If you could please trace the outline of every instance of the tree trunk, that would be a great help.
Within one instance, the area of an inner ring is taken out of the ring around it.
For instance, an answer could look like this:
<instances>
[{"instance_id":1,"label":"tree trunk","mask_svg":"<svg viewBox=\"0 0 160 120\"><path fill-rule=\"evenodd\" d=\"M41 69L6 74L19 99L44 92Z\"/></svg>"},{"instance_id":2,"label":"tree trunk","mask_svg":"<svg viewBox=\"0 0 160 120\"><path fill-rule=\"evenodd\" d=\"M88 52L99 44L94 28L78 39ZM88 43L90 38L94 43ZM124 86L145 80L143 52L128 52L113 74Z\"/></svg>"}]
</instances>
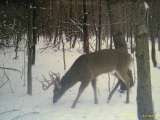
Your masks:
<instances>
[{"instance_id":1,"label":"tree trunk","mask_svg":"<svg viewBox=\"0 0 160 120\"><path fill-rule=\"evenodd\" d=\"M110 49L112 49L112 37L113 39L112 35L112 30L113 32L112 28L112 24L111 26L112 21L111 18L112 14L111 9L111 4L109 0L107 0L107 6L108 18L109 28L110 32L109 30L110 42Z\"/></svg>"},{"instance_id":2,"label":"tree trunk","mask_svg":"<svg viewBox=\"0 0 160 120\"><path fill-rule=\"evenodd\" d=\"M30 48L28 48L28 64L27 77L27 93L30 95L32 95L32 54L31 56L32 52L32 49Z\"/></svg>"},{"instance_id":3,"label":"tree trunk","mask_svg":"<svg viewBox=\"0 0 160 120\"><path fill-rule=\"evenodd\" d=\"M112 37L111 35L111 39L113 36L113 40L115 48L116 49L122 48L126 49L127 52L127 46L125 40L125 35L121 33L123 33L123 21L122 22L122 24L113 24L119 22L120 22L121 19L123 19L124 16L122 16L123 10L124 9L120 6L124 3L119 2L117 3L112 3L114 4L110 3L113 1L107 0L107 4L109 15L110 28L111 32L110 30ZM120 86L120 90L122 91L127 89L124 83L122 82L121 82ZM119 80L121 81L123 80ZM118 18L120 19L117 19Z\"/></svg>"},{"instance_id":4,"label":"tree trunk","mask_svg":"<svg viewBox=\"0 0 160 120\"><path fill-rule=\"evenodd\" d=\"M143 35L144 36L136 36L136 49L137 67L137 76L138 80L137 95L137 100L138 112L138 116L139 120L154 120L154 114L152 100L151 84L150 71L149 54L148 44L147 37Z\"/></svg>"},{"instance_id":5,"label":"tree trunk","mask_svg":"<svg viewBox=\"0 0 160 120\"><path fill-rule=\"evenodd\" d=\"M137 92L137 107L138 119L141 120L153 120L155 119L152 100L151 82L150 70L149 53L149 49L148 38L148 34L145 18L145 10L143 2L137 7L136 17L138 21L137 22L136 31L136 35L135 39L136 43L136 50L137 68L137 77L138 81ZM142 24L139 24L140 23Z\"/></svg>"},{"instance_id":6,"label":"tree trunk","mask_svg":"<svg viewBox=\"0 0 160 120\"><path fill-rule=\"evenodd\" d=\"M83 16L84 14L83 21L83 43L84 41L83 47L84 53L89 53L89 40L88 33L87 20L87 14L88 16L86 5L87 4L87 0L83 0Z\"/></svg>"},{"instance_id":7,"label":"tree trunk","mask_svg":"<svg viewBox=\"0 0 160 120\"><path fill-rule=\"evenodd\" d=\"M101 9L102 4L101 6L102 1L100 0L99 1L98 5L100 6L98 6L99 12L99 17L98 30L98 50L101 50L101 42L102 44L101 37L101 19L102 15L101 17L102 12L101 14L102 7Z\"/></svg>"},{"instance_id":8,"label":"tree trunk","mask_svg":"<svg viewBox=\"0 0 160 120\"><path fill-rule=\"evenodd\" d=\"M31 47L32 37L32 11L30 7L31 5L31 1L28 1L28 35L27 33L28 40L28 44L27 42L28 46L27 51L28 55L28 59L27 74L27 93L30 95L32 95L32 51Z\"/></svg>"},{"instance_id":9,"label":"tree trunk","mask_svg":"<svg viewBox=\"0 0 160 120\"><path fill-rule=\"evenodd\" d=\"M153 66L156 67L157 66L156 55L155 44L156 30L156 22L155 11L153 7L154 7L152 3L151 5L152 9L151 8L151 13L149 14L151 14L149 18L150 18L149 21L149 31L150 29L149 33L150 31L151 45L151 55Z\"/></svg>"},{"instance_id":10,"label":"tree trunk","mask_svg":"<svg viewBox=\"0 0 160 120\"><path fill-rule=\"evenodd\" d=\"M126 49L127 52L127 47L124 36L122 33L114 33L113 36L113 40L115 47L115 49L123 48ZM122 81L122 80L119 79L120 83L120 89L122 92L127 89L126 86ZM131 73L132 73L130 70L128 71Z\"/></svg>"},{"instance_id":11,"label":"tree trunk","mask_svg":"<svg viewBox=\"0 0 160 120\"><path fill-rule=\"evenodd\" d=\"M160 52L160 32L158 30L158 49Z\"/></svg>"},{"instance_id":12,"label":"tree trunk","mask_svg":"<svg viewBox=\"0 0 160 120\"><path fill-rule=\"evenodd\" d=\"M155 40L153 36L151 34L151 42L152 46L151 53L153 66L156 67L157 66L156 55L155 44Z\"/></svg>"},{"instance_id":13,"label":"tree trunk","mask_svg":"<svg viewBox=\"0 0 160 120\"><path fill-rule=\"evenodd\" d=\"M36 64L35 63L36 50L37 36L37 19L36 21L37 17L36 8L37 10L36 0L33 0L32 3L33 7L32 12L32 27L33 25L32 30L33 39L32 42L33 40L32 45L32 65Z\"/></svg>"},{"instance_id":14,"label":"tree trunk","mask_svg":"<svg viewBox=\"0 0 160 120\"><path fill-rule=\"evenodd\" d=\"M28 36L27 34L28 38L28 62L27 77L27 93L30 95L32 95L32 66L35 62L35 47L37 39L36 32L36 4L35 0L31 1L28 1ZM32 5L32 9L31 7Z\"/></svg>"}]
</instances>

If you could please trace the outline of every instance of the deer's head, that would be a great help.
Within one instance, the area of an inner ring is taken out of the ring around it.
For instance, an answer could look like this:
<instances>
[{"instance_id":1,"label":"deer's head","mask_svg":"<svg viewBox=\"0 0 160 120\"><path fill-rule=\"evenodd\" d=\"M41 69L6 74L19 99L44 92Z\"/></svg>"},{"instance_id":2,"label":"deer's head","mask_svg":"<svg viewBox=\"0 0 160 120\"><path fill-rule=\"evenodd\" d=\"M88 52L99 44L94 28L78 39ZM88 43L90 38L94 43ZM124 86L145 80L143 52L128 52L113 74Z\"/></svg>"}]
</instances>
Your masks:
<instances>
[{"instance_id":1,"label":"deer's head","mask_svg":"<svg viewBox=\"0 0 160 120\"><path fill-rule=\"evenodd\" d=\"M51 72L49 73L50 79L51 80L48 80L43 76L44 81L41 81L42 85L42 89L45 90L46 90L53 85L54 85L54 86L53 95L54 93L53 99L53 103L57 102L58 100L61 96L61 87L62 89L60 82L60 74L59 73L55 73Z\"/></svg>"}]
</instances>

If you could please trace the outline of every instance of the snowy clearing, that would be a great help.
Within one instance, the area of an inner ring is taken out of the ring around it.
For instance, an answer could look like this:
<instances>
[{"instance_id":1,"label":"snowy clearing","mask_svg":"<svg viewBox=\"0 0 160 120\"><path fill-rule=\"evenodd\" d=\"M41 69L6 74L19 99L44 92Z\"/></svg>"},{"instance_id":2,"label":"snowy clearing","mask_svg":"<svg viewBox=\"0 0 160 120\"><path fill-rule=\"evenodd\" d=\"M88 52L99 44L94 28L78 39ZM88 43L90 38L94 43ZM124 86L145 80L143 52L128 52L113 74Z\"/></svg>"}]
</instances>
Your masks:
<instances>
[{"instance_id":1,"label":"snowy clearing","mask_svg":"<svg viewBox=\"0 0 160 120\"><path fill-rule=\"evenodd\" d=\"M72 88L68 90L58 103L54 104L52 102L53 92L53 87L46 91L42 90L41 84L39 81L43 79L42 74L48 78L48 71L60 72L62 76L65 72L63 68L63 55L62 51L56 51L48 49L41 53L41 51L38 46L37 50L36 63L33 68L33 96L26 95L26 90L24 86L24 83L22 75L24 76L24 73L20 73L14 71L10 71L6 70L7 74L10 79L0 90L0 120L107 120L136 120L137 116L136 97L136 85L131 89L130 94L130 103L128 104L125 103L125 99L126 93L122 94L117 91L112 98L109 104L106 103L108 94L108 75L103 75L98 78L99 79L97 83L98 91L99 104L94 104L93 97L93 93L91 85L89 85L80 98L75 109L70 108L77 94L78 90L79 84L76 85ZM1 60L0 66L12 67L23 71L24 67L24 63L27 63L27 61L24 61L24 52L19 52L19 56L17 60L13 59L14 55L13 48L9 50L5 50L6 54L4 54L1 50L0 55L0 62ZM153 66L151 63L152 90L153 92L154 106L157 119L160 119L160 100L159 91L160 93L159 71L157 68L153 68ZM66 50L66 56L67 70L71 66L73 62L80 54L79 50L75 49L71 50ZM0 85L8 79L2 76L3 70L0 69ZM113 76L111 79L111 88L115 83L115 79Z\"/></svg>"}]
</instances>

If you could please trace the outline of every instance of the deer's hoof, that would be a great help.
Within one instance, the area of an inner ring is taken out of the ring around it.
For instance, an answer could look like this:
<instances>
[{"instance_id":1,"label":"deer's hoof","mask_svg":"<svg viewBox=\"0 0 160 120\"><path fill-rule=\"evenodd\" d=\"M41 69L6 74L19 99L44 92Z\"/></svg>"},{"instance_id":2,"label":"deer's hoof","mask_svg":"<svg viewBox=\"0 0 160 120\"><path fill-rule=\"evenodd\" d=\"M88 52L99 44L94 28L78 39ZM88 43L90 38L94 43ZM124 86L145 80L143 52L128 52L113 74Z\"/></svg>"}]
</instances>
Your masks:
<instances>
[{"instance_id":1,"label":"deer's hoof","mask_svg":"<svg viewBox=\"0 0 160 120\"><path fill-rule=\"evenodd\" d=\"M108 105L110 101L111 100L107 100Z\"/></svg>"},{"instance_id":2,"label":"deer's hoof","mask_svg":"<svg viewBox=\"0 0 160 120\"><path fill-rule=\"evenodd\" d=\"M98 102L94 102L94 104L98 104Z\"/></svg>"},{"instance_id":3,"label":"deer's hoof","mask_svg":"<svg viewBox=\"0 0 160 120\"><path fill-rule=\"evenodd\" d=\"M98 99L95 99L94 102L94 104L98 104Z\"/></svg>"},{"instance_id":4,"label":"deer's hoof","mask_svg":"<svg viewBox=\"0 0 160 120\"><path fill-rule=\"evenodd\" d=\"M74 107L76 106L71 106L72 109L76 108Z\"/></svg>"},{"instance_id":5,"label":"deer's hoof","mask_svg":"<svg viewBox=\"0 0 160 120\"><path fill-rule=\"evenodd\" d=\"M126 104L129 104L129 101L126 101Z\"/></svg>"},{"instance_id":6,"label":"deer's hoof","mask_svg":"<svg viewBox=\"0 0 160 120\"><path fill-rule=\"evenodd\" d=\"M76 105L74 103L71 107L72 109L76 107Z\"/></svg>"}]
</instances>

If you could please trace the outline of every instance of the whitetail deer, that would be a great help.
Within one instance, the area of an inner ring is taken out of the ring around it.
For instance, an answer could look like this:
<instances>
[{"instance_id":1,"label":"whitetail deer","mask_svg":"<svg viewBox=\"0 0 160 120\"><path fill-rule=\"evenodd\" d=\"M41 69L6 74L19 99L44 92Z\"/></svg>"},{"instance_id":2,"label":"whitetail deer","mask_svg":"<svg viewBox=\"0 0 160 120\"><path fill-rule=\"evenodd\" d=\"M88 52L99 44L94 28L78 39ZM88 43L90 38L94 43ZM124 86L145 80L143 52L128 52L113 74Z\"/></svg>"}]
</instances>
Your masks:
<instances>
[{"instance_id":1,"label":"whitetail deer","mask_svg":"<svg viewBox=\"0 0 160 120\"><path fill-rule=\"evenodd\" d=\"M92 85L94 93L94 101L96 105L98 103L96 87L96 77L101 74L110 72L114 71L116 76L117 77L123 81L127 87L127 93L126 102L129 102L129 91L131 79L129 75L128 76L128 72L132 59L132 57L125 51L121 49L116 49L118 50L103 50L96 52L88 54L86 54L81 56L75 61L71 67L62 78L60 81L60 77L55 74L50 74L50 75L52 82L47 84L49 85L46 88L45 86L46 90L51 84L54 84L55 86L54 90L53 103L56 103L66 91L74 85L79 81L81 82L80 88L79 89L78 94L72 105L72 108L74 108L80 96L88 85L91 80L92 84Z\"/></svg>"}]
</instances>

